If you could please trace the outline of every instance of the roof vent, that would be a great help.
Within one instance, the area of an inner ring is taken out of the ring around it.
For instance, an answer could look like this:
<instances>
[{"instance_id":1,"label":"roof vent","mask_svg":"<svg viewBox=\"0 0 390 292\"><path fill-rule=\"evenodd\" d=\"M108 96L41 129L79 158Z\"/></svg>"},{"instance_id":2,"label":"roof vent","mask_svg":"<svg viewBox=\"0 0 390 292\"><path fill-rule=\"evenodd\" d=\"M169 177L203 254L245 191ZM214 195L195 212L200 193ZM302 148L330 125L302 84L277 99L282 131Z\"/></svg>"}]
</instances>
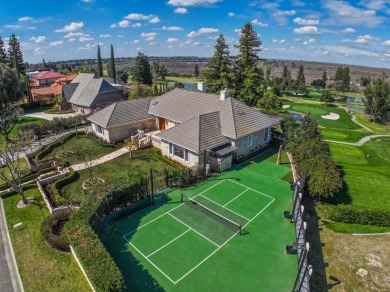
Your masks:
<instances>
[{"instance_id":1,"label":"roof vent","mask_svg":"<svg viewBox=\"0 0 390 292\"><path fill-rule=\"evenodd\" d=\"M158 103L158 101L153 101L152 104L153 107L157 105Z\"/></svg>"}]
</instances>

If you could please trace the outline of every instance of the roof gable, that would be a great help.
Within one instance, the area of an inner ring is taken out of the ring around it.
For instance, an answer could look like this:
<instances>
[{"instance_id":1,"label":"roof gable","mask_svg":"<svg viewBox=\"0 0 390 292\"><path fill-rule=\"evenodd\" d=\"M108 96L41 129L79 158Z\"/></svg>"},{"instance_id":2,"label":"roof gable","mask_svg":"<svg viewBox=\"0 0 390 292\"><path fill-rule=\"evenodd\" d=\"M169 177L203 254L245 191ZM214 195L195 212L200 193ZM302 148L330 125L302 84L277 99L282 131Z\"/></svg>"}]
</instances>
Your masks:
<instances>
[{"instance_id":1,"label":"roof gable","mask_svg":"<svg viewBox=\"0 0 390 292\"><path fill-rule=\"evenodd\" d=\"M41 80L48 79L61 78L66 76L59 73L50 71L42 71L42 72L38 74L33 77L36 80Z\"/></svg>"}]
</instances>

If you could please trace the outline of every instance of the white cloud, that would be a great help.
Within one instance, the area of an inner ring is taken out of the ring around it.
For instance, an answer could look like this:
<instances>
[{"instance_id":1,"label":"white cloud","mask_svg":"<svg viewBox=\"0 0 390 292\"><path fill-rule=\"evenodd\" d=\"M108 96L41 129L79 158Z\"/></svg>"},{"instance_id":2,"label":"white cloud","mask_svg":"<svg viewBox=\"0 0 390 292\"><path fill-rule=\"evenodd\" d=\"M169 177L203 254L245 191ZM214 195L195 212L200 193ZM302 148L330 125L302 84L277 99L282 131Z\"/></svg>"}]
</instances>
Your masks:
<instances>
[{"instance_id":1,"label":"white cloud","mask_svg":"<svg viewBox=\"0 0 390 292\"><path fill-rule=\"evenodd\" d=\"M320 32L317 27L313 26L306 26L299 28L295 28L293 31L294 33L299 34L320 34Z\"/></svg>"},{"instance_id":2,"label":"white cloud","mask_svg":"<svg viewBox=\"0 0 390 292\"><path fill-rule=\"evenodd\" d=\"M177 38L168 38L167 41L169 43L175 43L179 41Z\"/></svg>"},{"instance_id":3,"label":"white cloud","mask_svg":"<svg viewBox=\"0 0 390 292\"><path fill-rule=\"evenodd\" d=\"M149 19L149 23L157 23L161 22L161 21L158 16L154 16Z\"/></svg>"},{"instance_id":4,"label":"white cloud","mask_svg":"<svg viewBox=\"0 0 390 292\"><path fill-rule=\"evenodd\" d=\"M57 41L49 43L49 46L56 47L54 46L59 46L63 45L63 41Z\"/></svg>"},{"instance_id":5,"label":"white cloud","mask_svg":"<svg viewBox=\"0 0 390 292\"><path fill-rule=\"evenodd\" d=\"M193 38L191 37L197 37L201 35L206 34L215 33L219 31L218 29L214 28L203 28L199 29L199 30L195 32L195 31L190 32L190 33L186 35L188 36L187 37Z\"/></svg>"},{"instance_id":6,"label":"white cloud","mask_svg":"<svg viewBox=\"0 0 390 292\"><path fill-rule=\"evenodd\" d=\"M276 11L274 14L273 12L273 16L291 16L296 14L297 12L294 10L278 10L280 11Z\"/></svg>"},{"instance_id":7,"label":"white cloud","mask_svg":"<svg viewBox=\"0 0 390 292\"><path fill-rule=\"evenodd\" d=\"M242 30L240 29L234 29L233 31L239 35L243 34L242 33Z\"/></svg>"},{"instance_id":8,"label":"white cloud","mask_svg":"<svg viewBox=\"0 0 390 292\"><path fill-rule=\"evenodd\" d=\"M36 48L34 51L34 55L38 55L46 53L44 52L46 51L42 48Z\"/></svg>"},{"instance_id":9,"label":"white cloud","mask_svg":"<svg viewBox=\"0 0 390 292\"><path fill-rule=\"evenodd\" d=\"M293 20L293 22L298 24L301 25L305 26L310 25L317 25L319 24L319 20L317 19L318 20L312 19L303 19L298 17Z\"/></svg>"},{"instance_id":10,"label":"white cloud","mask_svg":"<svg viewBox=\"0 0 390 292\"><path fill-rule=\"evenodd\" d=\"M254 25L261 27L267 27L268 25L268 24L258 21L258 19L254 19L251 23Z\"/></svg>"},{"instance_id":11,"label":"white cloud","mask_svg":"<svg viewBox=\"0 0 390 292\"><path fill-rule=\"evenodd\" d=\"M100 33L99 38L109 38L113 35L109 34L101 34Z\"/></svg>"},{"instance_id":12,"label":"white cloud","mask_svg":"<svg viewBox=\"0 0 390 292\"><path fill-rule=\"evenodd\" d=\"M34 30L37 28L33 26L14 25L4 25L4 28L15 30L26 30L24 29L30 30Z\"/></svg>"},{"instance_id":13,"label":"white cloud","mask_svg":"<svg viewBox=\"0 0 390 292\"><path fill-rule=\"evenodd\" d=\"M72 22L68 25L65 25L62 29L58 29L54 31L56 32L73 32L82 29L84 27L84 23L82 22Z\"/></svg>"},{"instance_id":14,"label":"white cloud","mask_svg":"<svg viewBox=\"0 0 390 292\"><path fill-rule=\"evenodd\" d=\"M36 37L32 37L31 36L30 41L34 41L36 43L42 43L47 41L47 38L44 36L40 36Z\"/></svg>"},{"instance_id":15,"label":"white cloud","mask_svg":"<svg viewBox=\"0 0 390 292\"><path fill-rule=\"evenodd\" d=\"M114 23L110 25L110 28L115 28L116 26L116 24Z\"/></svg>"},{"instance_id":16,"label":"white cloud","mask_svg":"<svg viewBox=\"0 0 390 292\"><path fill-rule=\"evenodd\" d=\"M173 6L190 6L205 5L214 4L218 2L220 2L223 0L170 0L166 3Z\"/></svg>"},{"instance_id":17,"label":"white cloud","mask_svg":"<svg viewBox=\"0 0 390 292\"><path fill-rule=\"evenodd\" d=\"M275 39L274 40L273 38L272 43L278 43L282 44L286 42L286 40L284 39L279 40Z\"/></svg>"},{"instance_id":18,"label":"white cloud","mask_svg":"<svg viewBox=\"0 0 390 292\"><path fill-rule=\"evenodd\" d=\"M123 20L118 22L118 26L124 28L128 27L130 24L131 23L127 20Z\"/></svg>"},{"instance_id":19,"label":"white cloud","mask_svg":"<svg viewBox=\"0 0 390 292\"><path fill-rule=\"evenodd\" d=\"M230 17L232 17L236 15L232 12L229 12L228 15Z\"/></svg>"},{"instance_id":20,"label":"white cloud","mask_svg":"<svg viewBox=\"0 0 390 292\"><path fill-rule=\"evenodd\" d=\"M19 22L33 20L33 18L32 17L24 16L26 17L22 17L18 19Z\"/></svg>"},{"instance_id":21,"label":"white cloud","mask_svg":"<svg viewBox=\"0 0 390 292\"><path fill-rule=\"evenodd\" d=\"M323 47L325 48L324 49L330 53L338 55L340 54L346 56L356 56L375 57L380 57L379 53L361 49L353 48L345 46L337 46L327 45Z\"/></svg>"},{"instance_id":22,"label":"white cloud","mask_svg":"<svg viewBox=\"0 0 390 292\"><path fill-rule=\"evenodd\" d=\"M175 9L174 12L174 13L179 14L185 14L189 11L185 8L183 7L179 7Z\"/></svg>"},{"instance_id":23,"label":"white cloud","mask_svg":"<svg viewBox=\"0 0 390 292\"><path fill-rule=\"evenodd\" d=\"M195 42L191 45L195 46L199 46L202 44L199 42Z\"/></svg>"},{"instance_id":24,"label":"white cloud","mask_svg":"<svg viewBox=\"0 0 390 292\"><path fill-rule=\"evenodd\" d=\"M135 40L130 43L134 44L139 44L140 42L140 40Z\"/></svg>"},{"instance_id":25,"label":"white cloud","mask_svg":"<svg viewBox=\"0 0 390 292\"><path fill-rule=\"evenodd\" d=\"M352 28L348 27L342 30L339 31L342 33L352 33L356 32L356 30Z\"/></svg>"},{"instance_id":26,"label":"white cloud","mask_svg":"<svg viewBox=\"0 0 390 292\"><path fill-rule=\"evenodd\" d=\"M71 32L67 34L63 37L66 38L82 37L90 37L90 34L86 34L81 32Z\"/></svg>"},{"instance_id":27,"label":"white cloud","mask_svg":"<svg viewBox=\"0 0 390 292\"><path fill-rule=\"evenodd\" d=\"M140 23L135 23L131 25L133 26L132 27L138 28L136 27L140 27L143 25Z\"/></svg>"},{"instance_id":28,"label":"white cloud","mask_svg":"<svg viewBox=\"0 0 390 292\"><path fill-rule=\"evenodd\" d=\"M163 25L162 30L169 31L180 31L184 29L181 27L176 26L172 26L168 27L164 26Z\"/></svg>"},{"instance_id":29,"label":"white cloud","mask_svg":"<svg viewBox=\"0 0 390 292\"><path fill-rule=\"evenodd\" d=\"M343 42L353 43L358 44L372 44L372 41L376 40L380 40L378 38L370 36L371 35L362 35L364 36L359 36L355 39L344 39Z\"/></svg>"},{"instance_id":30,"label":"white cloud","mask_svg":"<svg viewBox=\"0 0 390 292\"><path fill-rule=\"evenodd\" d=\"M90 37L85 37L83 36L79 38L79 42L82 42L91 41L95 39Z\"/></svg>"},{"instance_id":31,"label":"white cloud","mask_svg":"<svg viewBox=\"0 0 390 292\"><path fill-rule=\"evenodd\" d=\"M77 49L82 50L90 50L91 52L92 48L96 47L96 46L95 44L91 44L89 43L84 46L86 47L80 47Z\"/></svg>"},{"instance_id":32,"label":"white cloud","mask_svg":"<svg viewBox=\"0 0 390 292\"><path fill-rule=\"evenodd\" d=\"M384 41L380 44L383 46L390 46L390 40L385 40L387 41Z\"/></svg>"},{"instance_id":33,"label":"white cloud","mask_svg":"<svg viewBox=\"0 0 390 292\"><path fill-rule=\"evenodd\" d=\"M148 20L149 18L149 16L147 15L136 13L132 13L128 14L128 15L124 17L124 19L131 20Z\"/></svg>"},{"instance_id":34,"label":"white cloud","mask_svg":"<svg viewBox=\"0 0 390 292\"><path fill-rule=\"evenodd\" d=\"M173 48L175 46L169 45L168 48Z\"/></svg>"},{"instance_id":35,"label":"white cloud","mask_svg":"<svg viewBox=\"0 0 390 292\"><path fill-rule=\"evenodd\" d=\"M150 32L148 33L142 32L140 35L141 37L146 38L152 37L156 37L158 34L154 32Z\"/></svg>"},{"instance_id":36,"label":"white cloud","mask_svg":"<svg viewBox=\"0 0 390 292\"><path fill-rule=\"evenodd\" d=\"M136 50L139 51L143 49L141 47L137 47Z\"/></svg>"},{"instance_id":37,"label":"white cloud","mask_svg":"<svg viewBox=\"0 0 390 292\"><path fill-rule=\"evenodd\" d=\"M156 46L160 44L157 42L151 42L150 41L149 46Z\"/></svg>"},{"instance_id":38,"label":"white cloud","mask_svg":"<svg viewBox=\"0 0 390 292\"><path fill-rule=\"evenodd\" d=\"M351 4L345 1L339 0L323 0L322 2L323 6L328 12L331 18L329 21L331 24L344 25L342 24L353 25L361 25L369 27L375 27L385 21L385 18L376 14L376 11L371 9L363 9L352 6Z\"/></svg>"},{"instance_id":39,"label":"white cloud","mask_svg":"<svg viewBox=\"0 0 390 292\"><path fill-rule=\"evenodd\" d=\"M73 42L77 40L76 38L69 38L68 40L69 42Z\"/></svg>"},{"instance_id":40,"label":"white cloud","mask_svg":"<svg viewBox=\"0 0 390 292\"><path fill-rule=\"evenodd\" d=\"M95 0L81 0L85 3L91 3Z\"/></svg>"},{"instance_id":41,"label":"white cloud","mask_svg":"<svg viewBox=\"0 0 390 292\"><path fill-rule=\"evenodd\" d=\"M312 43L316 41L314 38L311 38L307 41L310 43Z\"/></svg>"}]
</instances>

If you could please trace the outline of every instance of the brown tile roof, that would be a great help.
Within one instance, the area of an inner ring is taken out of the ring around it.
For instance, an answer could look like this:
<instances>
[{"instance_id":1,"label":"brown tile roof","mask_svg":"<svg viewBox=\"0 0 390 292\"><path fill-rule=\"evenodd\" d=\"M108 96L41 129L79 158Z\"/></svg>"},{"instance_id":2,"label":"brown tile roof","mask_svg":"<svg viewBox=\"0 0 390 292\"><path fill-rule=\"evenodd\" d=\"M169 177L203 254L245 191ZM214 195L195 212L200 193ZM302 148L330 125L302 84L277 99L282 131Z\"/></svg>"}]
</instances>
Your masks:
<instances>
[{"instance_id":1,"label":"brown tile roof","mask_svg":"<svg viewBox=\"0 0 390 292\"><path fill-rule=\"evenodd\" d=\"M196 153L199 153L207 149L211 149L222 145L230 143L230 140L225 137L221 134L221 127L220 112L211 112L213 113L208 113L197 116L189 120L175 126L157 135L160 139L173 143Z\"/></svg>"},{"instance_id":2,"label":"brown tile roof","mask_svg":"<svg viewBox=\"0 0 390 292\"><path fill-rule=\"evenodd\" d=\"M62 90L61 86L52 87L51 86L47 87L35 88L31 89L31 93L34 95L49 95L51 94L55 96L57 95L61 95L62 94Z\"/></svg>"},{"instance_id":3,"label":"brown tile roof","mask_svg":"<svg viewBox=\"0 0 390 292\"><path fill-rule=\"evenodd\" d=\"M33 79L38 80L50 79L57 78L61 78L66 76L59 73L50 71L44 71L34 76Z\"/></svg>"}]
</instances>

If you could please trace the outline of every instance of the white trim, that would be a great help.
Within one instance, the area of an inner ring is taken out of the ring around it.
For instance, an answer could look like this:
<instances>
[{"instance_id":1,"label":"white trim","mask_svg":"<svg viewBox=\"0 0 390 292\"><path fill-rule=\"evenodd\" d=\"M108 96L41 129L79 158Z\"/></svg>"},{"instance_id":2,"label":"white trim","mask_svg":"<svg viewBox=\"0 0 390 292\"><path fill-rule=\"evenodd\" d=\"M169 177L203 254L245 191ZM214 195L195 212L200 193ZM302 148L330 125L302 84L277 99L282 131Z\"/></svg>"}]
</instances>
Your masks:
<instances>
[{"instance_id":1,"label":"white trim","mask_svg":"<svg viewBox=\"0 0 390 292\"><path fill-rule=\"evenodd\" d=\"M231 200L227 202L227 203L223 205L224 207L229 204L235 200L243 194L249 190L248 188L242 192Z\"/></svg>"},{"instance_id":2,"label":"white trim","mask_svg":"<svg viewBox=\"0 0 390 292\"><path fill-rule=\"evenodd\" d=\"M261 192L251 188L247 187L246 186L231 179L228 179L228 180L244 187L248 188L248 189L258 193L262 195L271 199L275 200L275 198L265 194Z\"/></svg>"},{"instance_id":3,"label":"white trim","mask_svg":"<svg viewBox=\"0 0 390 292\"><path fill-rule=\"evenodd\" d=\"M154 254L170 244L178 239L184 235L188 232L192 230L191 229L187 229L187 230L172 240L162 246L156 250L154 251L150 254L146 256L148 258Z\"/></svg>"}]
</instances>

